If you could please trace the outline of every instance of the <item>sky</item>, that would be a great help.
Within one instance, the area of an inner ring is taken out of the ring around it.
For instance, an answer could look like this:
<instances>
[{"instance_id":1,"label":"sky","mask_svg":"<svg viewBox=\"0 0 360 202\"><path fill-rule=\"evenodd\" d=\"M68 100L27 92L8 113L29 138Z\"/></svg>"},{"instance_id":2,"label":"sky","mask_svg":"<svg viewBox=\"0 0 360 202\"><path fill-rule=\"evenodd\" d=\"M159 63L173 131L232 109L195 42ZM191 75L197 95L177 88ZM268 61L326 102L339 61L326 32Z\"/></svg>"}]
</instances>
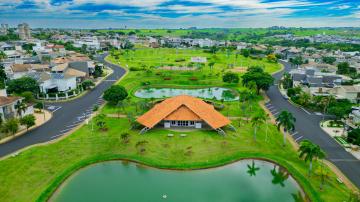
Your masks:
<instances>
[{"instance_id":1,"label":"sky","mask_svg":"<svg viewBox=\"0 0 360 202\"><path fill-rule=\"evenodd\" d=\"M12 26L24 22L28 23L31 27L68 28L123 28L126 26L128 28L186 28L190 27L207 28L261 27L281 26L292 27L360 27L360 0L22 0L0 0L0 23L6 23Z\"/></svg>"}]
</instances>

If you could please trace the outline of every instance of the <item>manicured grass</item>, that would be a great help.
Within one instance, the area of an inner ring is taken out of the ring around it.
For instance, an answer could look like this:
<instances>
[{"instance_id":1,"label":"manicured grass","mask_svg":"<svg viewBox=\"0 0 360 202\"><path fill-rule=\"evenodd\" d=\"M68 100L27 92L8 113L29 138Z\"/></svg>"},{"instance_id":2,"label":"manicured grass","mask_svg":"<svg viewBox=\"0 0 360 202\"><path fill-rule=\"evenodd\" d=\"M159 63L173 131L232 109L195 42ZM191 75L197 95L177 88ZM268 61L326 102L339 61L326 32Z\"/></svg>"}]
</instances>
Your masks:
<instances>
[{"instance_id":1,"label":"manicured grass","mask_svg":"<svg viewBox=\"0 0 360 202\"><path fill-rule=\"evenodd\" d=\"M265 142L265 127L261 127L258 132L257 143L253 140L251 123L243 122L236 132L227 131L228 135L224 137L219 136L216 132L202 130L189 132L180 132L157 129L150 131L145 135L139 135L137 130L129 130L129 124L126 119L106 118L109 130L105 132L91 131L90 125L83 127L68 137L56 143L32 148L21 153L17 156L0 161L0 201L34 201L44 192L47 197L62 180L75 170L90 163L105 160L125 158L160 168L185 169L194 169L218 166L244 158L260 158L271 159L286 167L314 201L342 201L348 197L348 189L343 185L338 183L334 174L330 172L330 176L327 180L324 191L319 191L320 178L316 173L308 181L306 176L308 165L298 158L297 154L288 144L285 148L281 146L281 136L274 126L269 126L269 141ZM145 152L141 154L135 143L144 140L148 142L145 146ZM119 136L124 132L130 133L130 143L124 144ZM170 133L175 134L171 139L166 135ZM188 136L183 138L178 135L184 133ZM316 162L314 171L319 167Z\"/></svg>"},{"instance_id":2,"label":"manicured grass","mask_svg":"<svg viewBox=\"0 0 360 202\"><path fill-rule=\"evenodd\" d=\"M134 68L142 68L145 70L139 71L133 71L129 70L128 75L118 83L125 87L130 94L129 99L130 104L126 107L126 112L120 113L136 112L135 103L143 99L138 98L134 96L135 91L144 87L161 87L184 88L215 87L221 87L230 88L234 90L241 90L245 88L240 84L227 84L222 81L222 76L224 72L233 70L228 64L234 64L234 67L245 67L256 65L264 67L267 72L271 73L281 69L281 65L269 62L265 59L259 60L244 57L239 54L236 59L234 52L228 55L226 52L219 52L215 55L208 53L204 53L203 50L195 49L177 49L164 48L158 49L145 48L127 52L123 51L114 53L119 56L116 60L114 56L110 56L106 59L114 63L119 64L123 67ZM225 115L230 116L245 116L251 112L256 112L259 108L256 102L252 102L246 103L246 109L243 108L244 104L240 104L236 101L224 103L225 107L221 112ZM199 70L191 71L165 70L157 68L171 64L175 66L187 66L190 62L190 58L196 56L207 57L209 61L216 61L215 66L211 68L207 64ZM118 109L107 105L103 110L104 113L117 113ZM176 59L186 59L182 62L175 62ZM144 113L139 111L136 113ZM220 101L215 101L221 104Z\"/></svg>"}]
</instances>

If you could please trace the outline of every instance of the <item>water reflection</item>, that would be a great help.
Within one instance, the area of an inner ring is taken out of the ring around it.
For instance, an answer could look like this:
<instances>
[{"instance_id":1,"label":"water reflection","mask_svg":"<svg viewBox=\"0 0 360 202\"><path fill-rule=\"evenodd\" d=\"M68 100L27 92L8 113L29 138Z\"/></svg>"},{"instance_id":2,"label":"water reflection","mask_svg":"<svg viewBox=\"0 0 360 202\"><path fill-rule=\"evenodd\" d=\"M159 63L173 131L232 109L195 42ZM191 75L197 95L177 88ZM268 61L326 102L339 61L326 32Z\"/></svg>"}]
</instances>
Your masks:
<instances>
[{"instance_id":1,"label":"water reflection","mask_svg":"<svg viewBox=\"0 0 360 202\"><path fill-rule=\"evenodd\" d=\"M209 88L189 89L164 88L146 88L140 89L135 92L135 96L142 98L160 98L171 97L179 95L184 95L182 94L203 98L208 99L212 99L226 101L234 101L239 99L238 93L236 91L226 88L213 87Z\"/></svg>"}]
</instances>

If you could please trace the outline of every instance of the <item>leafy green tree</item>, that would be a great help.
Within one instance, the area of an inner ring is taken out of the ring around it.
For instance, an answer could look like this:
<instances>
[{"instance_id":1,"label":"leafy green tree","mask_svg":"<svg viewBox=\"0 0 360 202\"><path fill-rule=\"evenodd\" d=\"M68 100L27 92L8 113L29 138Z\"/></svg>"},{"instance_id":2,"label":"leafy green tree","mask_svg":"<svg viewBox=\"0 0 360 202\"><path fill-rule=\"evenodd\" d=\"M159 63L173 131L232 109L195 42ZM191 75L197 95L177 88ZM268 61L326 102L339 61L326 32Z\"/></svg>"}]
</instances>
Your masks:
<instances>
[{"instance_id":1,"label":"leafy green tree","mask_svg":"<svg viewBox=\"0 0 360 202\"><path fill-rule=\"evenodd\" d=\"M24 98L24 102L27 103L33 103L35 100L33 93L29 91L28 91L21 93L21 94L20 96Z\"/></svg>"},{"instance_id":2,"label":"leafy green tree","mask_svg":"<svg viewBox=\"0 0 360 202\"><path fill-rule=\"evenodd\" d=\"M89 80L84 80L81 85L83 85L81 86L85 89L90 89L90 88L95 86L95 83L91 80L87 79Z\"/></svg>"},{"instance_id":3,"label":"leafy green tree","mask_svg":"<svg viewBox=\"0 0 360 202\"><path fill-rule=\"evenodd\" d=\"M285 89L288 89L293 87L293 81L290 74L287 72L285 72L281 80L282 87Z\"/></svg>"},{"instance_id":4,"label":"leafy green tree","mask_svg":"<svg viewBox=\"0 0 360 202\"><path fill-rule=\"evenodd\" d=\"M248 84L252 81L256 83L257 90L257 94L259 94L260 90L268 90L271 85L273 84L274 80L274 79L269 73L265 72L264 71L262 67L254 66L255 67L250 67L247 71L242 77L242 81L243 85L248 86Z\"/></svg>"},{"instance_id":5,"label":"leafy green tree","mask_svg":"<svg viewBox=\"0 0 360 202\"><path fill-rule=\"evenodd\" d=\"M305 140L301 141L299 149L299 156L300 158L304 158L304 161L307 162L309 161L309 176L311 175L312 167L313 160L326 158L325 157L325 153L320 147L320 146L315 144L308 140Z\"/></svg>"},{"instance_id":6,"label":"leafy green tree","mask_svg":"<svg viewBox=\"0 0 360 202\"><path fill-rule=\"evenodd\" d=\"M4 64L0 64L0 89L6 88L5 87L5 83L7 79L7 77L4 66L2 65ZM0 55L0 62L1 60L1 53Z\"/></svg>"},{"instance_id":7,"label":"leafy green tree","mask_svg":"<svg viewBox=\"0 0 360 202\"><path fill-rule=\"evenodd\" d=\"M277 63L275 62L277 62L277 58L275 54L268 54L267 57L266 57L269 62Z\"/></svg>"},{"instance_id":8,"label":"leafy green tree","mask_svg":"<svg viewBox=\"0 0 360 202\"><path fill-rule=\"evenodd\" d=\"M258 127L263 124L266 120L266 115L262 112L257 114L253 117L252 116L251 122L254 129L254 141L256 141L256 136Z\"/></svg>"},{"instance_id":9,"label":"leafy green tree","mask_svg":"<svg viewBox=\"0 0 360 202\"><path fill-rule=\"evenodd\" d=\"M337 67L338 68L337 73L340 74L346 75L352 73L350 72L354 72L354 68L351 68L348 62L342 62L338 64Z\"/></svg>"},{"instance_id":10,"label":"leafy green tree","mask_svg":"<svg viewBox=\"0 0 360 202\"><path fill-rule=\"evenodd\" d=\"M28 115L27 115L21 118L20 120L20 124L26 126L27 130L31 127L35 125L35 123L36 119L34 115L30 114Z\"/></svg>"},{"instance_id":11,"label":"leafy green tree","mask_svg":"<svg viewBox=\"0 0 360 202\"><path fill-rule=\"evenodd\" d=\"M107 101L108 101L110 105L115 105L120 101L124 100L128 95L127 91L126 90L123 86L118 85L114 85L112 86L104 92L104 94L103 98Z\"/></svg>"},{"instance_id":12,"label":"leafy green tree","mask_svg":"<svg viewBox=\"0 0 360 202\"><path fill-rule=\"evenodd\" d=\"M283 139L283 146L285 146L286 142L286 132L295 129L295 121L296 121L295 117L293 117L292 113L291 113L287 111L282 111L276 119L277 123L277 127L279 131L282 126L284 128Z\"/></svg>"},{"instance_id":13,"label":"leafy green tree","mask_svg":"<svg viewBox=\"0 0 360 202\"><path fill-rule=\"evenodd\" d=\"M36 80L30 77L21 77L23 78L15 79L14 79L8 82L8 86L7 90L9 93L13 93L20 94L24 92L31 92L35 94L39 92L39 86Z\"/></svg>"},{"instance_id":14,"label":"leafy green tree","mask_svg":"<svg viewBox=\"0 0 360 202\"><path fill-rule=\"evenodd\" d=\"M323 62L327 64L331 64L332 65L336 60L336 58L335 57L327 56L323 56L322 59Z\"/></svg>"},{"instance_id":15,"label":"leafy green tree","mask_svg":"<svg viewBox=\"0 0 360 202\"><path fill-rule=\"evenodd\" d=\"M103 72L103 70L101 66L97 65L96 64L93 74L94 78L97 78L102 76Z\"/></svg>"},{"instance_id":16,"label":"leafy green tree","mask_svg":"<svg viewBox=\"0 0 360 202\"><path fill-rule=\"evenodd\" d=\"M340 120L346 116L351 112L351 108L352 104L347 100L342 100L344 101L338 101L334 103L333 104L332 102L328 108L327 112L330 114L335 115L336 119L336 120Z\"/></svg>"},{"instance_id":17,"label":"leafy green tree","mask_svg":"<svg viewBox=\"0 0 360 202\"><path fill-rule=\"evenodd\" d=\"M302 57L303 56L298 56L294 58L290 58L290 60L289 60L291 64L298 66L306 63Z\"/></svg>"},{"instance_id":18,"label":"leafy green tree","mask_svg":"<svg viewBox=\"0 0 360 202\"><path fill-rule=\"evenodd\" d=\"M0 61L1 61L7 58L7 55L2 51L0 51Z\"/></svg>"},{"instance_id":19,"label":"leafy green tree","mask_svg":"<svg viewBox=\"0 0 360 202\"><path fill-rule=\"evenodd\" d=\"M223 77L223 81L227 83L237 83L239 82L239 78L238 74L232 72L228 72L224 74Z\"/></svg>"},{"instance_id":20,"label":"leafy green tree","mask_svg":"<svg viewBox=\"0 0 360 202\"><path fill-rule=\"evenodd\" d=\"M357 129L354 129L349 132L348 131L347 140L348 142L353 144L356 145L360 146L360 128L355 128Z\"/></svg>"},{"instance_id":21,"label":"leafy green tree","mask_svg":"<svg viewBox=\"0 0 360 202\"><path fill-rule=\"evenodd\" d=\"M2 129L2 131L6 133L8 133L15 134L19 129L19 121L17 119L13 118L8 120L3 124Z\"/></svg>"},{"instance_id":22,"label":"leafy green tree","mask_svg":"<svg viewBox=\"0 0 360 202\"><path fill-rule=\"evenodd\" d=\"M250 51L247 49L242 49L241 51L241 55L242 55L247 58L248 57L250 56Z\"/></svg>"}]
</instances>

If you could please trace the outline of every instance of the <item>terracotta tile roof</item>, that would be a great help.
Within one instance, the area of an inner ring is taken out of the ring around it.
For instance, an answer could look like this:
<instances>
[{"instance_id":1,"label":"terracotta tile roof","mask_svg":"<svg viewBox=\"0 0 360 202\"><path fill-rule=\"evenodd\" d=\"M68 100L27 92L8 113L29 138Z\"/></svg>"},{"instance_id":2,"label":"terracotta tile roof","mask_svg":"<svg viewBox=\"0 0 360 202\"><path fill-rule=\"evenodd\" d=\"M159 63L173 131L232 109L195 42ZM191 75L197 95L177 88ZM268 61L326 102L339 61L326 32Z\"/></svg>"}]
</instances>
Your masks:
<instances>
[{"instance_id":1,"label":"terracotta tile roof","mask_svg":"<svg viewBox=\"0 0 360 202\"><path fill-rule=\"evenodd\" d=\"M191 118L196 121L197 120L202 120L214 129L222 127L231 123L230 120L214 109L212 105L208 104L201 99L186 95L174 96L176 97L169 98L158 104L137 119L139 123L147 127L152 128L162 120L170 120L170 118L177 118L174 120L188 120Z\"/></svg>"},{"instance_id":2,"label":"terracotta tile roof","mask_svg":"<svg viewBox=\"0 0 360 202\"><path fill-rule=\"evenodd\" d=\"M13 96L6 97L4 96L0 96L0 106L3 106L8 105L17 101L17 100L21 100L21 97Z\"/></svg>"},{"instance_id":3,"label":"terracotta tile roof","mask_svg":"<svg viewBox=\"0 0 360 202\"><path fill-rule=\"evenodd\" d=\"M184 105L182 105L176 110L171 113L171 114L164 118L164 120L175 120L192 121L200 121L201 119L201 118L187 107Z\"/></svg>"},{"instance_id":4,"label":"terracotta tile roof","mask_svg":"<svg viewBox=\"0 0 360 202\"><path fill-rule=\"evenodd\" d=\"M66 74L70 76L81 77L86 77L87 74L84 72L80 71L76 69L70 68L69 68L65 71L65 75Z\"/></svg>"}]
</instances>

